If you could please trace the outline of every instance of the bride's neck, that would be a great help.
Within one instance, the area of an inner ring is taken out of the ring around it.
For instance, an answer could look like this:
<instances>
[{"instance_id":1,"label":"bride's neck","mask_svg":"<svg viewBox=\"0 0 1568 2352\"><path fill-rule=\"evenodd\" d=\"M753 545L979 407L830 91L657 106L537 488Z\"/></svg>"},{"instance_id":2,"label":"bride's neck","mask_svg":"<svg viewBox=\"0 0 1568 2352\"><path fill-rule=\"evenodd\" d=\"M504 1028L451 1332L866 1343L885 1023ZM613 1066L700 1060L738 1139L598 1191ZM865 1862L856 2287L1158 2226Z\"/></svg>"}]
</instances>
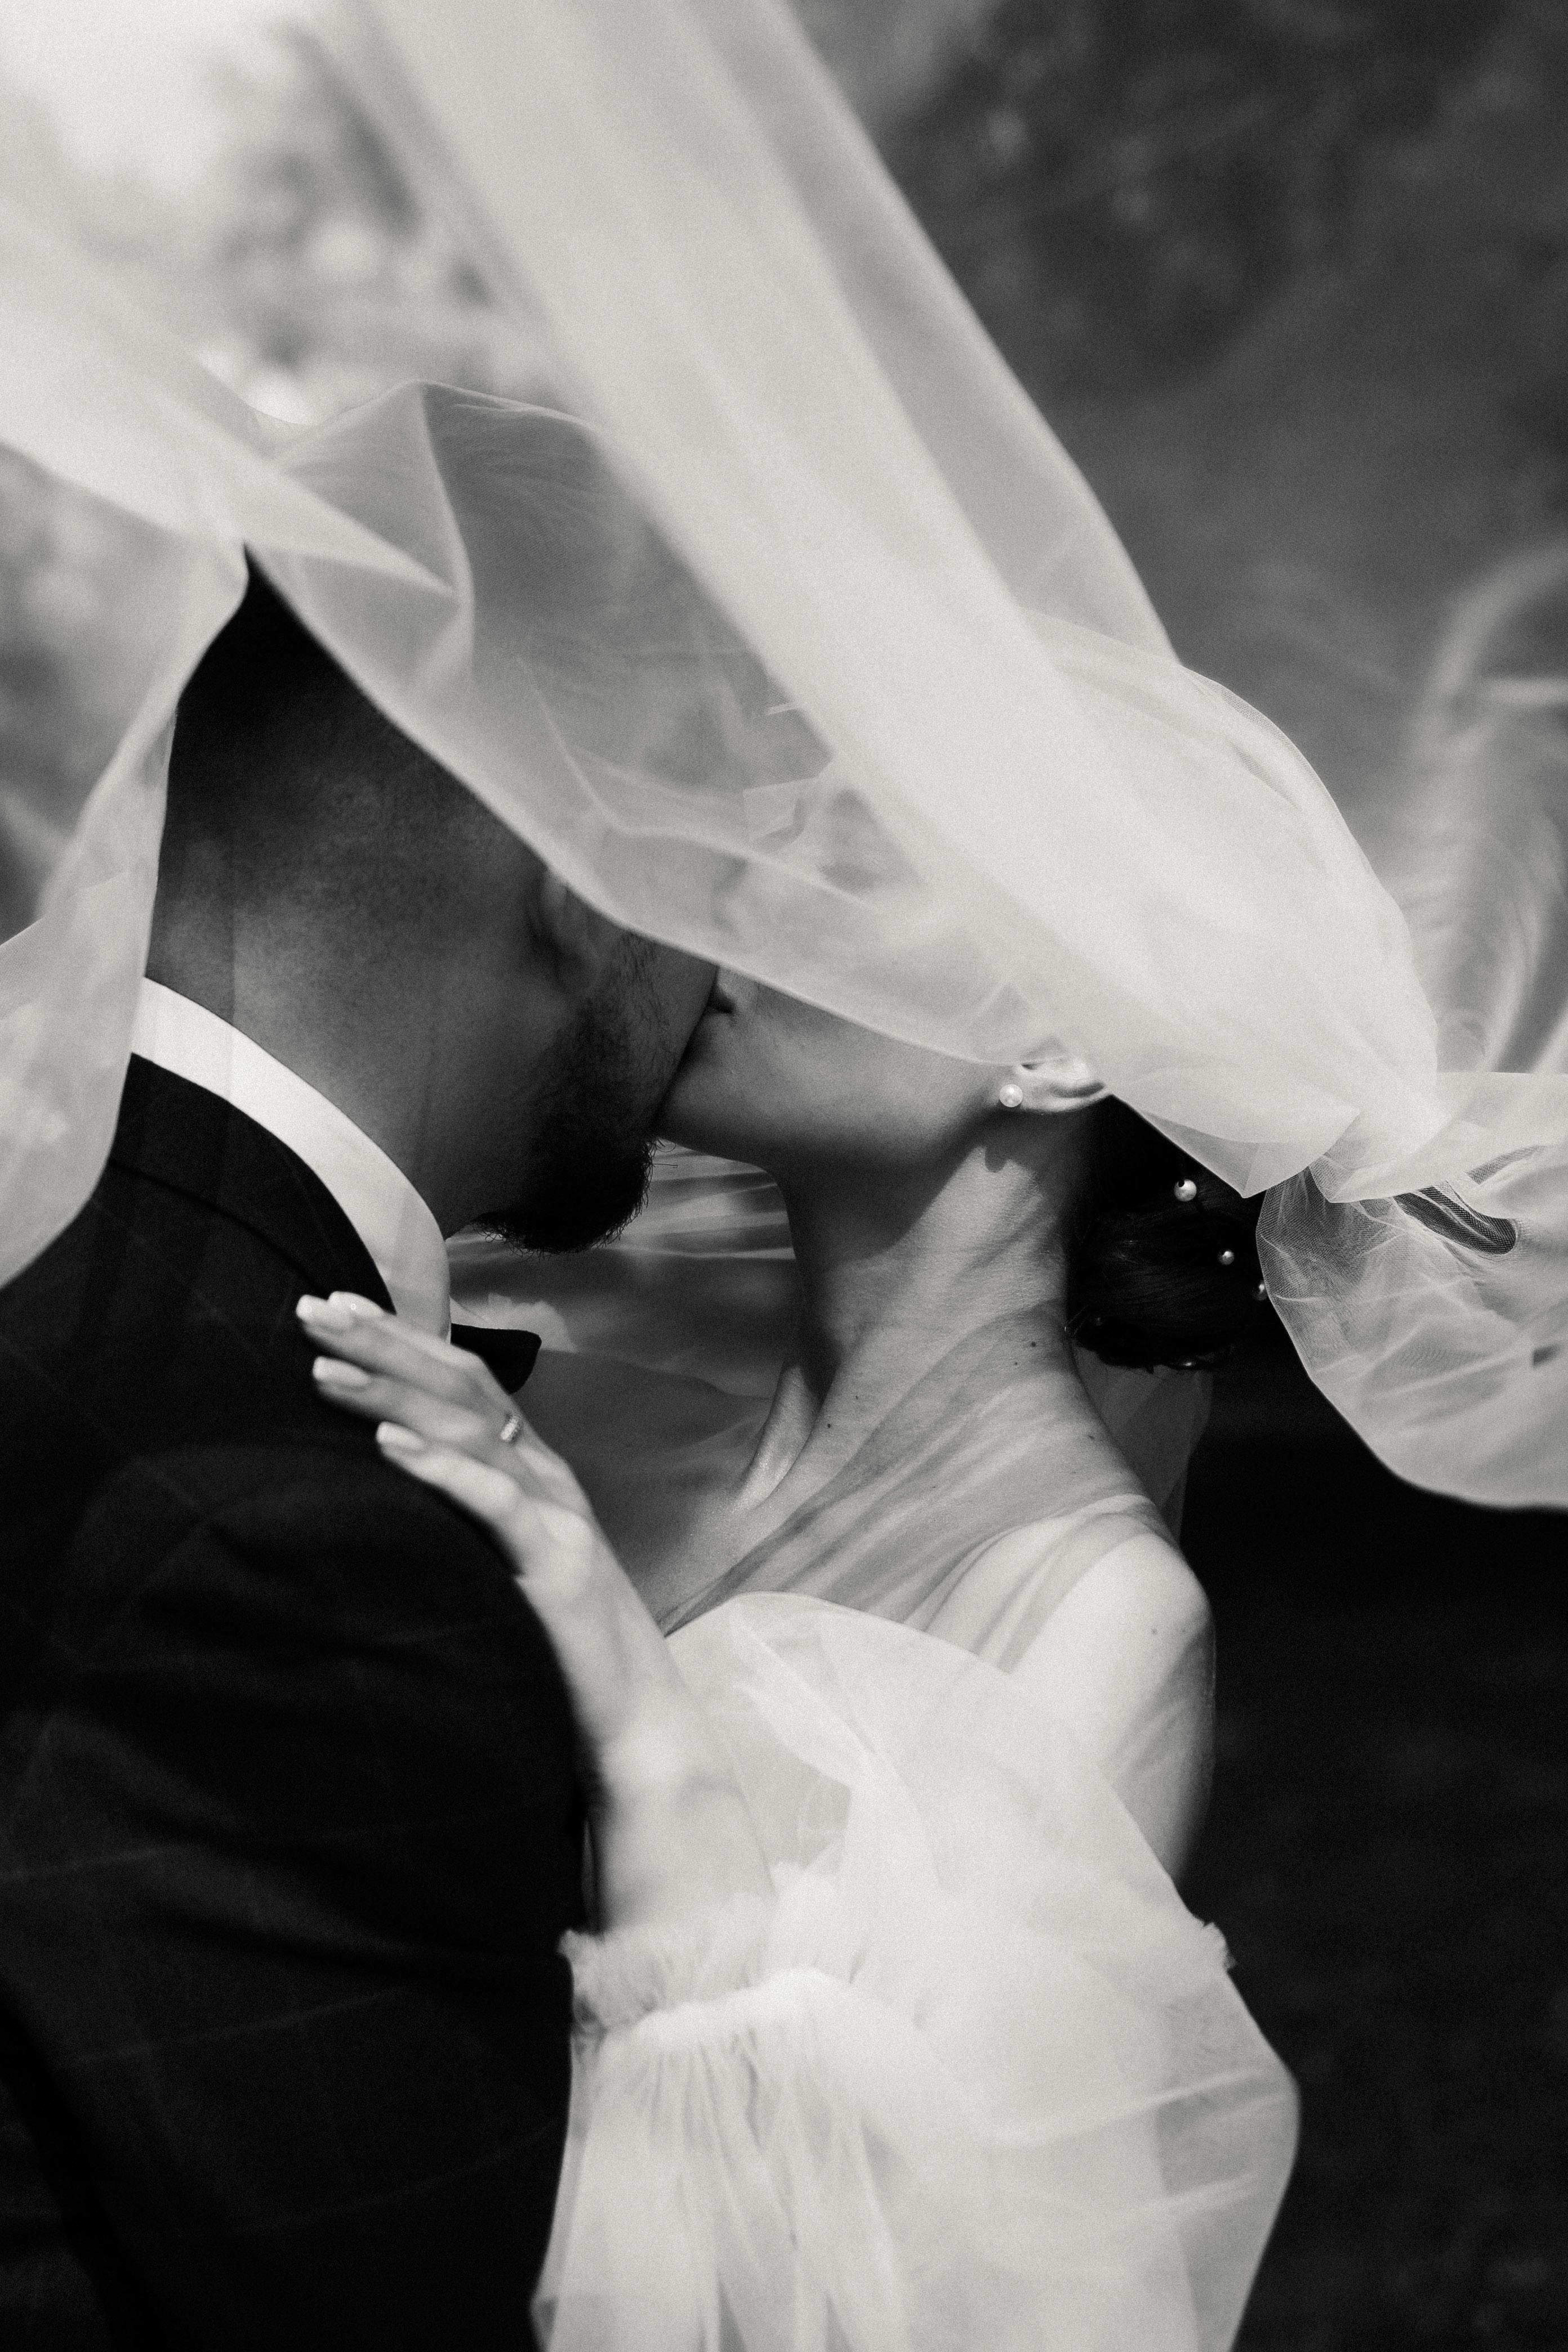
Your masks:
<instances>
[{"instance_id":1,"label":"bride's neck","mask_svg":"<svg viewBox=\"0 0 1568 2352\"><path fill-rule=\"evenodd\" d=\"M969 1333L1008 1313L1060 1311L1066 1267L1058 1227L1034 1168L1016 1160L987 1166L985 1152L976 1150L948 1171L896 1179L836 1172L805 1186L783 1186L802 1287L801 1324L796 1356L802 1377L821 1402L851 1370L863 1373L879 1358L917 1371Z\"/></svg>"},{"instance_id":2,"label":"bride's neck","mask_svg":"<svg viewBox=\"0 0 1568 2352\"><path fill-rule=\"evenodd\" d=\"M928 1371L973 1333L1005 1318L1029 1318L1038 1327L1029 1369L1047 1376L1068 1359L1059 1332L1067 1265L1050 1165L979 1146L944 1168L897 1173L823 1168L781 1180L801 1285L800 1325L793 1358L782 1379L745 1486L753 1496L769 1493L806 1451L844 1457Z\"/></svg>"}]
</instances>

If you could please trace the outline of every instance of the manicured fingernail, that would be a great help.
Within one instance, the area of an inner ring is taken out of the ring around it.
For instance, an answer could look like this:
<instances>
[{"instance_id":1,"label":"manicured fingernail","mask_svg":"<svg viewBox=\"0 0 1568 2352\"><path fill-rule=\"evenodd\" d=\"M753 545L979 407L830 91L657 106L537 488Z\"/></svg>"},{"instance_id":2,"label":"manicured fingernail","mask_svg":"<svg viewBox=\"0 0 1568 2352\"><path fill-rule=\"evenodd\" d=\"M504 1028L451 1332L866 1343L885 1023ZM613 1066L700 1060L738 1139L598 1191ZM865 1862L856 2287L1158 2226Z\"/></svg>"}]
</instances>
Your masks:
<instances>
[{"instance_id":1,"label":"manicured fingernail","mask_svg":"<svg viewBox=\"0 0 1568 2352\"><path fill-rule=\"evenodd\" d=\"M374 1302L358 1294L339 1290L331 1294L330 1304L342 1309L355 1320L373 1320L384 1319L385 1310Z\"/></svg>"},{"instance_id":2,"label":"manicured fingernail","mask_svg":"<svg viewBox=\"0 0 1568 2352\"><path fill-rule=\"evenodd\" d=\"M424 1441L404 1425L387 1421L378 1424L375 1433L377 1442L389 1452L411 1454L421 1453L425 1450Z\"/></svg>"},{"instance_id":3,"label":"manicured fingernail","mask_svg":"<svg viewBox=\"0 0 1568 2352\"><path fill-rule=\"evenodd\" d=\"M322 1357L315 1360L312 1365L312 1374L319 1385L347 1390L356 1390L368 1386L372 1376L360 1367L331 1358Z\"/></svg>"},{"instance_id":4,"label":"manicured fingernail","mask_svg":"<svg viewBox=\"0 0 1568 2352\"><path fill-rule=\"evenodd\" d=\"M354 1318L344 1307L312 1296L304 1296L296 1304L296 1316L309 1327L344 1332L353 1328Z\"/></svg>"}]
</instances>

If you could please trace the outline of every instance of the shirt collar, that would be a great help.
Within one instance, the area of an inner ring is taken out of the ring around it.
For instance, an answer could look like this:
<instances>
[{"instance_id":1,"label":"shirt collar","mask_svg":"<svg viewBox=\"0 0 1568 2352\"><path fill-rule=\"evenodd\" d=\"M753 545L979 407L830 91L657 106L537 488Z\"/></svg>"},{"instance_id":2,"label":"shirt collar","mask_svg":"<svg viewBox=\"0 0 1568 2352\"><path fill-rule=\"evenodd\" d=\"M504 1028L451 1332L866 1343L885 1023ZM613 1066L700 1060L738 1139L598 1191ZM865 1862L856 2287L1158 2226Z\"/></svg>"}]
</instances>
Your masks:
<instances>
[{"instance_id":1,"label":"shirt collar","mask_svg":"<svg viewBox=\"0 0 1568 2352\"><path fill-rule=\"evenodd\" d=\"M156 982L142 981L131 1049L151 1063L208 1090L261 1126L308 1165L348 1216L376 1265L398 1314L420 1329L445 1337L450 1322L449 1272L445 1243L431 1211L394 1161L334 1104L220 1016Z\"/></svg>"}]
</instances>

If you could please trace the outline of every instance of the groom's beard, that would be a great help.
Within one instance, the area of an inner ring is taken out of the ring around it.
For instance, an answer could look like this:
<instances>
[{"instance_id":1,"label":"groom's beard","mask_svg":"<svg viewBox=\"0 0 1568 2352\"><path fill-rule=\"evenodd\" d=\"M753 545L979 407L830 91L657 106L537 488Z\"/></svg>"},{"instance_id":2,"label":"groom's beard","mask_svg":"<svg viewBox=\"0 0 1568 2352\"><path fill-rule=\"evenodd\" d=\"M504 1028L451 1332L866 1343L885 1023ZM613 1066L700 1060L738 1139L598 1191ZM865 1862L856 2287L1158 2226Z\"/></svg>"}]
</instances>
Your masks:
<instances>
[{"instance_id":1,"label":"groom's beard","mask_svg":"<svg viewBox=\"0 0 1568 2352\"><path fill-rule=\"evenodd\" d=\"M653 1154L652 1118L675 1058L663 1045L652 1007L645 1003L641 943L628 940L616 966L557 1041L542 1069L531 1118L535 1140L525 1179L516 1198L479 1221L494 1234L521 1249L555 1254L584 1249L620 1230L644 1205Z\"/></svg>"}]
</instances>

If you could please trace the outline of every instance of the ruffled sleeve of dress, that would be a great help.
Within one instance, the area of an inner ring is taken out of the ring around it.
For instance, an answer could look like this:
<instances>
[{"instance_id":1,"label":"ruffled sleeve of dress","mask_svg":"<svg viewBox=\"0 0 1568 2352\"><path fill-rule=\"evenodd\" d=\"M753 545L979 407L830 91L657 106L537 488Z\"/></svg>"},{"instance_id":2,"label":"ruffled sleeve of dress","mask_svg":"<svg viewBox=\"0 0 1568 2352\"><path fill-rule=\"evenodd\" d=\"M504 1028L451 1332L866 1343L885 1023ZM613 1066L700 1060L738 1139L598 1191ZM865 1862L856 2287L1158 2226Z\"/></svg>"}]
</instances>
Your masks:
<instances>
[{"instance_id":1,"label":"ruffled sleeve of dress","mask_svg":"<svg viewBox=\"0 0 1568 2352\"><path fill-rule=\"evenodd\" d=\"M775 1887L670 1940L628 1935L572 1939L578 2027L573 2116L557 2221L534 2316L551 2352L1198 2352L1229 2347L1288 2176L1296 2131L1294 2089L1235 1993L1219 1936L1194 1921L1110 1789L1062 1730L999 1671L942 1640L809 1596L761 1592L730 1601L672 1637L673 1655L729 1748L772 1865Z\"/></svg>"}]
</instances>

